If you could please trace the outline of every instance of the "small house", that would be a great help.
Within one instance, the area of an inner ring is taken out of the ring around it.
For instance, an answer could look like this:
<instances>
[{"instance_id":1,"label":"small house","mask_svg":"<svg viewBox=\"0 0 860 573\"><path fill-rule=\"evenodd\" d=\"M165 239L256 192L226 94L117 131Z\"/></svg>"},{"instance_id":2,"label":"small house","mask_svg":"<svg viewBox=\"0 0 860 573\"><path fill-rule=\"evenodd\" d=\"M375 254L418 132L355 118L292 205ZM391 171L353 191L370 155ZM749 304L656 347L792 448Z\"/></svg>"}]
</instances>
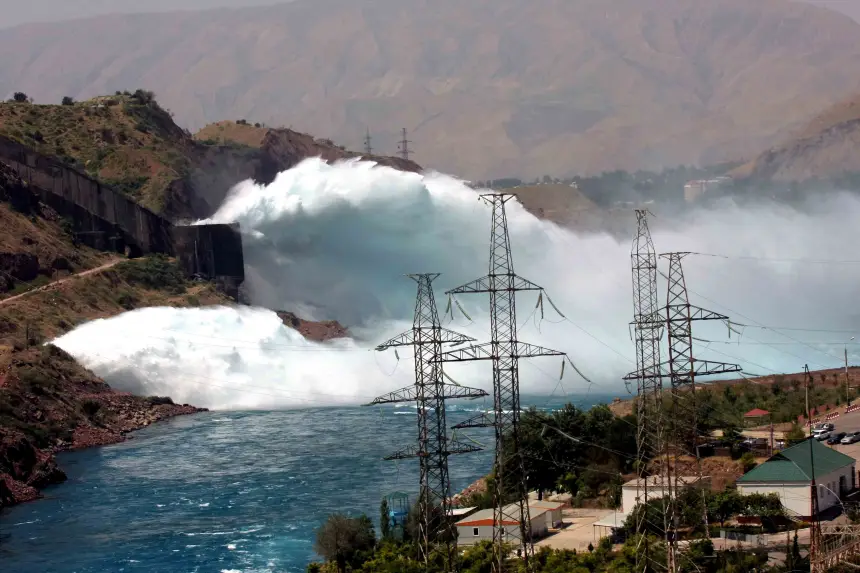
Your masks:
<instances>
[{"instance_id":1,"label":"small house","mask_svg":"<svg viewBox=\"0 0 860 573\"><path fill-rule=\"evenodd\" d=\"M630 514L638 503L644 501L647 487L647 496L649 500L665 497L671 493L670 485L676 485L681 488L692 487L709 487L710 476L679 476L668 483L665 477L657 475L653 475L646 478L639 478L628 481L622 485L622 504L621 511L625 514Z\"/></svg>"},{"instance_id":2,"label":"small house","mask_svg":"<svg viewBox=\"0 0 860 573\"><path fill-rule=\"evenodd\" d=\"M790 513L803 518L813 517L813 499L812 480L814 476L817 487L817 500L819 513L841 503L840 498L856 488L856 459L824 445L816 439L809 438L804 441L781 451L743 475L737 482L739 492L745 495L756 493L779 495L781 503Z\"/></svg>"},{"instance_id":3,"label":"small house","mask_svg":"<svg viewBox=\"0 0 860 573\"><path fill-rule=\"evenodd\" d=\"M478 511L455 523L457 529L458 537L458 546L470 546L482 541L493 541L494 510L490 508ZM518 504L511 504L503 508L503 523L506 542L513 543L520 538L520 523L518 518L510 518L519 514ZM531 524L532 538L537 539L546 536L548 531L547 509L535 507L530 503L529 511Z\"/></svg>"}]
</instances>

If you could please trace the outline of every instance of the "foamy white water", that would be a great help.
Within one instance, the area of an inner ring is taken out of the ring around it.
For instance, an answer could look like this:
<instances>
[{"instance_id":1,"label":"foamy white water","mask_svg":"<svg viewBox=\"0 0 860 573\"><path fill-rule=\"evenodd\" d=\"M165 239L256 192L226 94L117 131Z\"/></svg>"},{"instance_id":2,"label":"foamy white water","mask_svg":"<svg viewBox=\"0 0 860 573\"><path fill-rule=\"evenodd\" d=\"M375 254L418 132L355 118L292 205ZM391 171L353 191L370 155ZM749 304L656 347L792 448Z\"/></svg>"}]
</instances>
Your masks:
<instances>
[{"instance_id":1,"label":"foamy white water","mask_svg":"<svg viewBox=\"0 0 860 573\"><path fill-rule=\"evenodd\" d=\"M411 383L411 349L380 355L372 346L410 326L416 285L402 276L407 273L439 272L437 298L440 314L448 301L442 291L486 274L489 250L490 208L459 180L437 173L405 173L358 160L331 164L311 158L278 176L270 186L240 183L210 221L238 221L244 230L248 285L255 305L294 311L309 319L337 319L351 327L356 339L316 345L282 325L274 313L259 308L145 309L86 324L54 342L119 387L216 408L260 408L355 403ZM747 371L758 374L840 364L841 347L822 343L847 339L860 320L855 310L860 264L822 265L692 256L684 261L693 303L735 316L737 322L841 330L847 333L790 333L795 341L768 331L746 329L741 345L725 345L727 330L723 325L702 326L696 336L717 343L698 343L700 358L741 363ZM538 324L539 312L532 314L537 294L526 294L518 299L520 339L567 352L580 369L606 392L621 388L621 376L633 368L628 323L632 313L629 244L605 235L581 236L531 216L516 202L507 205L516 271L542 286L569 320L563 320L546 304L546 320ZM744 210L732 205L692 214L686 223L653 234L658 251L679 250L786 259L852 259L858 233L852 223L860 213L860 203L853 197L826 198L809 214L772 206ZM523 361L521 377L523 392L549 392L557 387L560 364L558 358ZM463 295L458 298L474 324L455 311L454 328L482 340L488 336L487 297ZM457 381L489 389L489 364L452 365L447 370ZM589 385L568 373L562 383L563 391L584 391Z\"/></svg>"}]
</instances>

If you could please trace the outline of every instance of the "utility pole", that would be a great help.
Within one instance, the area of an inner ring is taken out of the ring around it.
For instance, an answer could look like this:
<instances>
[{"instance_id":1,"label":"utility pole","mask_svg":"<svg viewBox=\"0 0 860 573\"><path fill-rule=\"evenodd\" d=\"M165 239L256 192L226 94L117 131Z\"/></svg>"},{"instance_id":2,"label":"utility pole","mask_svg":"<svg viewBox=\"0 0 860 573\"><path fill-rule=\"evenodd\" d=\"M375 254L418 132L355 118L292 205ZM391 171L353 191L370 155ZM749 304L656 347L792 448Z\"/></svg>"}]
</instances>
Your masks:
<instances>
[{"instance_id":1,"label":"utility pole","mask_svg":"<svg viewBox=\"0 0 860 573\"><path fill-rule=\"evenodd\" d=\"M444 400L449 399L482 397L488 395L486 391L444 383L443 365L441 360L443 344L460 344L476 340L441 327L431 283L439 273L406 275L418 284L418 288L412 329L377 346L377 352L399 346L413 346L415 363L415 385L374 399L370 405L404 402L415 402L417 409L418 443L384 458L389 461L418 457L420 491L418 500L419 522L419 545L425 566L429 568L429 557L433 544L440 542L445 546L445 572L456 571L456 533L450 514L450 484L447 459L449 455L479 451L481 448L448 439Z\"/></svg>"},{"instance_id":2,"label":"utility pole","mask_svg":"<svg viewBox=\"0 0 860 573\"><path fill-rule=\"evenodd\" d=\"M369 128L367 128L366 133L364 140L364 148L365 154L369 156L372 155L371 138L369 131Z\"/></svg>"},{"instance_id":3,"label":"utility pole","mask_svg":"<svg viewBox=\"0 0 860 573\"><path fill-rule=\"evenodd\" d=\"M447 352L443 356L444 361L491 360L493 369L494 416L478 415L458 427L493 426L495 431L493 551L493 572L500 573L505 571L506 556L502 546L509 542L518 547L527 572L533 569L533 548L527 484L519 437L520 404L518 359L540 356L564 356L564 353L517 341L516 293L522 291L544 291L541 287L515 274L505 209L505 203L516 196L512 194L483 194L479 197L492 206L491 248L488 275L448 291L449 295L464 293L490 293L491 342ZM511 534L505 526L506 521L519 524L519 531ZM510 499L514 500L512 504L505 503Z\"/></svg>"},{"instance_id":4,"label":"utility pole","mask_svg":"<svg viewBox=\"0 0 860 573\"><path fill-rule=\"evenodd\" d=\"M401 158L405 160L409 160L409 155L412 151L409 149L408 144L412 142L407 139L407 132L406 128L402 128L402 138L398 145L398 152Z\"/></svg>"},{"instance_id":5,"label":"utility pole","mask_svg":"<svg viewBox=\"0 0 860 573\"><path fill-rule=\"evenodd\" d=\"M846 406L851 406L850 389L850 384L848 368L847 343L844 348L845 369L846 391ZM850 340L854 341L855 337L852 336Z\"/></svg>"},{"instance_id":6,"label":"utility pole","mask_svg":"<svg viewBox=\"0 0 860 573\"><path fill-rule=\"evenodd\" d=\"M730 317L690 304L681 260L690 253L682 252L671 252L660 256L669 260L668 286L666 313L669 356L668 367L671 384L672 414L669 434L677 441L675 445L675 474L674 495L676 500L684 484L679 482L678 462L679 454L687 441L692 447L692 453L696 459L699 482L698 487L702 487L701 481L703 477L700 458L697 401L695 379L699 376L739 372L743 369L739 365L696 359L693 354L692 322L697 321L717 320L726 322ZM704 531L709 537L705 489L702 493ZM686 409L681 403L683 399L687 402ZM670 556L675 548L670 546Z\"/></svg>"},{"instance_id":7,"label":"utility pole","mask_svg":"<svg viewBox=\"0 0 860 573\"><path fill-rule=\"evenodd\" d=\"M648 477L647 465L652 460L657 460L660 479L669 480L669 470L665 450L662 387L663 372L661 367L660 348L664 325L659 313L657 282L657 259L647 220L647 210L636 210L637 228L631 251L634 318L632 325L634 329L636 357L636 370L624 377L624 381L637 380L637 481L636 504L647 507L649 500ZM639 536L636 548L636 573L652 572L654 564L647 532L646 511L639 511L635 530ZM657 493L656 498L663 500L663 533L668 548L669 540L670 508L665 496Z\"/></svg>"},{"instance_id":8,"label":"utility pole","mask_svg":"<svg viewBox=\"0 0 860 573\"><path fill-rule=\"evenodd\" d=\"M810 423L810 435L807 439L809 444L811 483L811 522L809 556L810 568L810 573L824 573L827 568L823 566L819 561L821 549L821 528L819 519L818 498L815 471L813 441L812 432ZM812 383L812 377L809 370L808 365L804 365L804 370L806 378L806 404L807 418L811 421L809 406L809 389Z\"/></svg>"}]
</instances>

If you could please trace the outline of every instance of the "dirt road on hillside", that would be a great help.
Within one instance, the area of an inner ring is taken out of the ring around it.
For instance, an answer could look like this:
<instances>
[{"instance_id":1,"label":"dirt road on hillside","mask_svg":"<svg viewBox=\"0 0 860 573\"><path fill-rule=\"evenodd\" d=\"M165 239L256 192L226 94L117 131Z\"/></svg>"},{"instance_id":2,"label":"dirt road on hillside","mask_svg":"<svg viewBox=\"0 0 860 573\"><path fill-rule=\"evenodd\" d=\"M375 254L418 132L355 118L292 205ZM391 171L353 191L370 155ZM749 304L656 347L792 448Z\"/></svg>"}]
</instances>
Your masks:
<instances>
[{"instance_id":1,"label":"dirt road on hillside","mask_svg":"<svg viewBox=\"0 0 860 573\"><path fill-rule=\"evenodd\" d=\"M1 306L16 300L36 293L48 290L65 283L90 275L104 271L127 259L119 258L98 267L79 272L54 281L46 285L32 289L23 293L1 300L0 305Z\"/></svg>"}]
</instances>

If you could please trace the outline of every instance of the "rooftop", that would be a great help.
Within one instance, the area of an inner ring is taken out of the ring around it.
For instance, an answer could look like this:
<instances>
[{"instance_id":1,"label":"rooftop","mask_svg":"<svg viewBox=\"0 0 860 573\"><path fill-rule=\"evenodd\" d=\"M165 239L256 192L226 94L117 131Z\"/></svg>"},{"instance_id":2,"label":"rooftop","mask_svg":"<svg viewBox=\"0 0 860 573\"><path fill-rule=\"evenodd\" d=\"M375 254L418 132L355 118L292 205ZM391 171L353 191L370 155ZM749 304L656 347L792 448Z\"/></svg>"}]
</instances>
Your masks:
<instances>
[{"instance_id":1,"label":"rooftop","mask_svg":"<svg viewBox=\"0 0 860 573\"><path fill-rule=\"evenodd\" d=\"M770 414L770 412L759 408L756 408L744 414L744 417L757 417L766 416Z\"/></svg>"},{"instance_id":2,"label":"rooftop","mask_svg":"<svg viewBox=\"0 0 860 573\"><path fill-rule=\"evenodd\" d=\"M456 526L494 526L494 510L490 508L476 512L460 521L456 522ZM550 511L548 508L535 506L535 503L541 502L530 502L529 507L531 520ZM503 510L506 517L518 513L517 504L511 504L504 507ZM502 519L502 525L519 525L519 520L514 520Z\"/></svg>"},{"instance_id":3,"label":"rooftop","mask_svg":"<svg viewBox=\"0 0 860 573\"><path fill-rule=\"evenodd\" d=\"M666 484L666 478L663 476L657 475L653 475L646 478L639 478L631 480L623 484L624 488L642 487L646 485L646 479L648 487L664 487ZM680 484L685 485L691 485L697 483L700 479L705 480L707 476L700 477L696 476L679 476L677 479Z\"/></svg>"},{"instance_id":4,"label":"rooftop","mask_svg":"<svg viewBox=\"0 0 860 573\"><path fill-rule=\"evenodd\" d=\"M776 454L764 463L754 468L742 476L737 482L742 483L773 482L779 483L792 482L811 482L814 459L814 472L819 476L824 476L838 469L856 464L855 459L839 452L824 445L816 439L809 438L804 441L788 448Z\"/></svg>"}]
</instances>

